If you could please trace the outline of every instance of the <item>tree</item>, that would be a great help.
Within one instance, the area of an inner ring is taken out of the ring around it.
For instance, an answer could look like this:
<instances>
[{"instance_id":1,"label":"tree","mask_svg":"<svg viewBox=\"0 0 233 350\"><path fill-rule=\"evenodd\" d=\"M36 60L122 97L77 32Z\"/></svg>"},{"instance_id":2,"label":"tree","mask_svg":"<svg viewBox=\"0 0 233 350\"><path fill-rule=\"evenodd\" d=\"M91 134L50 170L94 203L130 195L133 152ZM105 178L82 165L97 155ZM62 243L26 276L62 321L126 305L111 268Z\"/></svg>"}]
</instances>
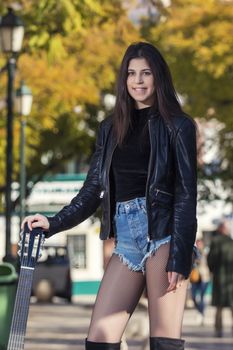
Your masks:
<instances>
[{"instance_id":1,"label":"tree","mask_svg":"<svg viewBox=\"0 0 233 350\"><path fill-rule=\"evenodd\" d=\"M220 133L220 148L219 159L217 159L218 167L213 166L212 171L201 175L212 178L221 177L224 181L226 187L232 188L233 160L232 144L233 132L233 121L232 117L233 111L233 53L233 1L207 0L172 0L168 7L163 0L152 0L144 2L155 5L158 15L153 18L143 18L141 30L142 35L161 49L171 68L177 90L184 98L186 111L195 117L210 119L214 118L225 124ZM209 171L212 165L208 165ZM201 170L205 170L204 166Z\"/></svg>"},{"instance_id":2,"label":"tree","mask_svg":"<svg viewBox=\"0 0 233 350\"><path fill-rule=\"evenodd\" d=\"M109 1L91 0L80 1L76 0L47 0L35 1L22 0L17 2L23 7L19 12L24 20L26 29L23 52L20 56L18 62L17 83L22 77L33 91L33 110L28 120L27 137L27 172L31 179L37 174L40 180L47 171L58 171L63 168L64 162L74 157L78 159L89 157L94 146L95 132L98 125L97 115L100 108L104 110L103 95L108 92L113 93L117 69L124 51L128 43L139 39L138 31L129 20L120 0ZM4 191L5 145L5 111L1 110L0 135L4 137L0 140L0 186ZM16 161L14 165L14 180L18 179L19 122L16 117L14 132L14 153ZM5 95L5 80L0 87L0 94ZM0 55L0 63L4 63L4 58ZM0 13L3 13L3 5L0 5ZM73 111L79 110L78 114Z\"/></svg>"}]
</instances>

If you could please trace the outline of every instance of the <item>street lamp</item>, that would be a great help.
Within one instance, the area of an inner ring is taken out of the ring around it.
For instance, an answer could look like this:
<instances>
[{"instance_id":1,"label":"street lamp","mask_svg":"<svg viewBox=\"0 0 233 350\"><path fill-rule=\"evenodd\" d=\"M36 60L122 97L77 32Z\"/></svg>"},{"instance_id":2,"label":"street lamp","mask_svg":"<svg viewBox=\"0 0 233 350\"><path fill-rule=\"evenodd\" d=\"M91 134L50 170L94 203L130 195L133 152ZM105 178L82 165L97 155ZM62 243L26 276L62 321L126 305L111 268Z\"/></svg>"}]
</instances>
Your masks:
<instances>
[{"instance_id":1,"label":"street lamp","mask_svg":"<svg viewBox=\"0 0 233 350\"><path fill-rule=\"evenodd\" d=\"M26 121L26 117L30 114L32 105L32 99L33 99L31 90L27 87L23 81L21 81L21 85L16 91L15 107L16 111L21 117L20 124L20 224L25 214L25 210L26 188L26 176L25 155L25 135Z\"/></svg>"},{"instance_id":2,"label":"street lamp","mask_svg":"<svg viewBox=\"0 0 233 350\"><path fill-rule=\"evenodd\" d=\"M2 18L0 25L0 37L1 43L0 47L3 52L12 54L13 53L17 53L21 51L24 34L24 26L22 21L19 17L15 15L12 8L8 8L8 13L4 16Z\"/></svg>"},{"instance_id":3,"label":"street lamp","mask_svg":"<svg viewBox=\"0 0 233 350\"><path fill-rule=\"evenodd\" d=\"M4 53L8 54L8 58L6 68L8 74L7 97L7 134L6 157L6 192L5 196L6 208L5 212L6 220L6 253L5 260L9 259L10 261L11 255L11 217L12 213L11 190L12 179L13 159L13 154L12 150L13 146L13 119L14 85L14 79L16 67L16 57L17 53L21 50L24 33L24 28L23 23L20 18L15 15L12 8L8 8L8 13L1 18L0 27L0 45L1 49Z\"/></svg>"}]
</instances>

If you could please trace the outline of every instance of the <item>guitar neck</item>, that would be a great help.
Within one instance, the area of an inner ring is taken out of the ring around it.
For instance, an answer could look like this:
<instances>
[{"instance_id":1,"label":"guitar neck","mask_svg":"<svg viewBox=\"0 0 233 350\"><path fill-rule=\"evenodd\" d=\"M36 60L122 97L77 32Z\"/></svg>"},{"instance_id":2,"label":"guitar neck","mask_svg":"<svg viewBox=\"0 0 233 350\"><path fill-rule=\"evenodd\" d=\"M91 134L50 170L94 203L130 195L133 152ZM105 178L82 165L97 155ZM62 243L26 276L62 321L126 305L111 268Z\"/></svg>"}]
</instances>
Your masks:
<instances>
[{"instance_id":1,"label":"guitar neck","mask_svg":"<svg viewBox=\"0 0 233 350\"><path fill-rule=\"evenodd\" d=\"M30 300L33 277L34 268L29 267L21 266L19 279L16 296L11 326L10 333L7 350L23 350L24 346L24 341L28 316Z\"/></svg>"}]
</instances>

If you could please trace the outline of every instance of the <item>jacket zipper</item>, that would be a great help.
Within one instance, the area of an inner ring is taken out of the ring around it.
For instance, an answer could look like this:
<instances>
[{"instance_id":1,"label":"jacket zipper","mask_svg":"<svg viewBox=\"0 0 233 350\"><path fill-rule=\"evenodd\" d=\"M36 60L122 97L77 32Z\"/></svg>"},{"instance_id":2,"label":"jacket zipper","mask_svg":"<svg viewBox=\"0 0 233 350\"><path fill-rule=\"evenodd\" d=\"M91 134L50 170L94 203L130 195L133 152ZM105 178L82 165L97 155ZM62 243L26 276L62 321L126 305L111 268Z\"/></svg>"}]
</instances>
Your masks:
<instances>
[{"instance_id":1,"label":"jacket zipper","mask_svg":"<svg viewBox=\"0 0 233 350\"><path fill-rule=\"evenodd\" d=\"M172 196L174 195L170 193L156 188L155 191L156 189L156 195L160 192L170 196Z\"/></svg>"}]
</instances>

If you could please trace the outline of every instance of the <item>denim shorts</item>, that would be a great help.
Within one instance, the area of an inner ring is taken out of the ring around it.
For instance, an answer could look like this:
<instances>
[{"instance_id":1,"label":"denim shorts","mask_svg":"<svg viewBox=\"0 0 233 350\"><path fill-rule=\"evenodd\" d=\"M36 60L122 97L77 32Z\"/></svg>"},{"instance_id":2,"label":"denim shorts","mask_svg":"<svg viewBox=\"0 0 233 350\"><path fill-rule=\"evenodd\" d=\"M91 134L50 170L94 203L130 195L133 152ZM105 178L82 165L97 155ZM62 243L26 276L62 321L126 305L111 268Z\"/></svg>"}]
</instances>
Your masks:
<instances>
[{"instance_id":1,"label":"denim shorts","mask_svg":"<svg viewBox=\"0 0 233 350\"><path fill-rule=\"evenodd\" d=\"M121 261L132 271L140 271L145 272L145 266L147 258L153 255L158 248L162 245L170 242L172 236L168 236L161 240L150 240L148 234L148 224L146 206L146 200L144 196L130 200L116 203L116 213L114 218L115 238L115 246L113 253L120 257Z\"/></svg>"}]
</instances>

